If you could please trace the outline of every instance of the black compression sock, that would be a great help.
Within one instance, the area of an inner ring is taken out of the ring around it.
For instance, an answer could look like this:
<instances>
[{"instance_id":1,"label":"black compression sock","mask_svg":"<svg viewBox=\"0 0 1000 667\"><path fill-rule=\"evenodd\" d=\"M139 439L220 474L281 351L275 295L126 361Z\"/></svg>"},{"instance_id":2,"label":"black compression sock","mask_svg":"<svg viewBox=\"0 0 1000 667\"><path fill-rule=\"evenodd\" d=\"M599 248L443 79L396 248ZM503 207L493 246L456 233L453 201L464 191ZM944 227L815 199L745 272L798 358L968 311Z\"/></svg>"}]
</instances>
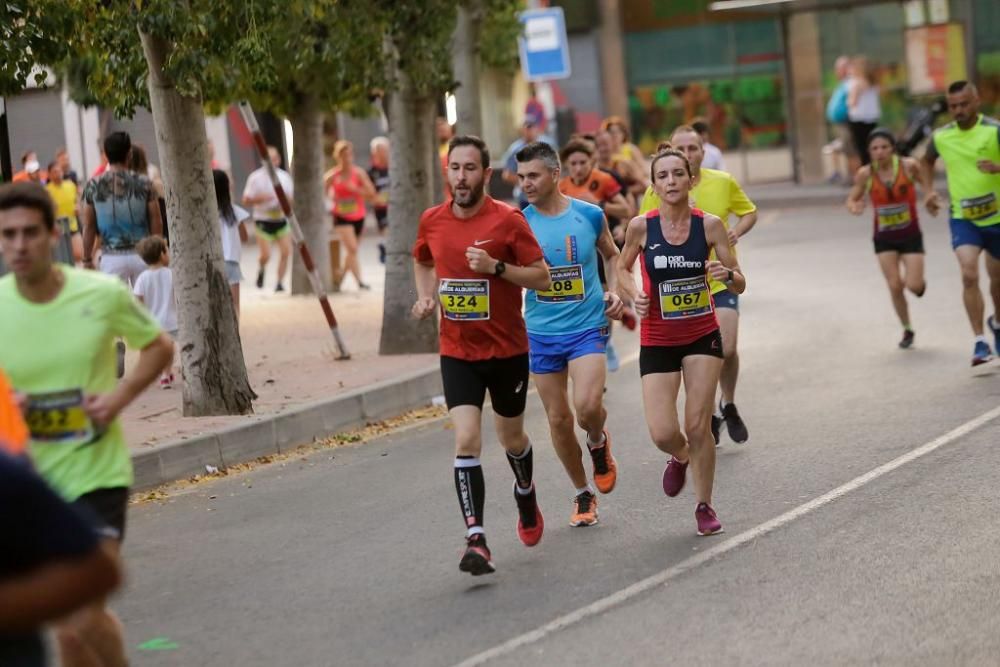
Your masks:
<instances>
[{"instance_id":1,"label":"black compression sock","mask_svg":"<svg viewBox=\"0 0 1000 667\"><path fill-rule=\"evenodd\" d=\"M484 514L485 482L479 459L475 457L463 456L457 456L454 463L454 476L456 489L467 530L474 532L482 532Z\"/></svg>"},{"instance_id":2,"label":"black compression sock","mask_svg":"<svg viewBox=\"0 0 1000 667\"><path fill-rule=\"evenodd\" d=\"M515 456L508 451L506 455L511 468L514 473L517 485L521 490L526 490L531 487L533 475L533 456L530 441L525 449L519 455Z\"/></svg>"}]
</instances>

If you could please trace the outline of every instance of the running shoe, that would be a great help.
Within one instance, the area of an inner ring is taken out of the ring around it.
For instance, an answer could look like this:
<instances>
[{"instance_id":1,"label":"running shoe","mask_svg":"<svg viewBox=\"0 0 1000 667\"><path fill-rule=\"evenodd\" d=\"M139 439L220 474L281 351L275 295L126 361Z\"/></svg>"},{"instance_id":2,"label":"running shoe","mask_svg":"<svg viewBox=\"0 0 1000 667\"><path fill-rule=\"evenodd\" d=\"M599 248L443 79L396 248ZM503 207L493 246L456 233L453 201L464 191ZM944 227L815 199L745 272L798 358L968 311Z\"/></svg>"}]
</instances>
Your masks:
<instances>
[{"instance_id":1,"label":"running shoe","mask_svg":"<svg viewBox=\"0 0 1000 667\"><path fill-rule=\"evenodd\" d=\"M536 500L535 487L533 483L530 493L522 494L518 492L515 481L514 495L518 510L517 534L521 542L526 546L530 547L536 545L541 539L544 528L544 521Z\"/></svg>"},{"instance_id":2,"label":"running shoe","mask_svg":"<svg viewBox=\"0 0 1000 667\"><path fill-rule=\"evenodd\" d=\"M708 536L723 533L724 531L721 523L712 507L706 503L699 503L695 513L698 529L698 535L703 536Z\"/></svg>"},{"instance_id":3,"label":"running shoe","mask_svg":"<svg viewBox=\"0 0 1000 667\"><path fill-rule=\"evenodd\" d=\"M630 308L626 308L623 313L621 320L622 324L629 330L635 330L637 323L637 319L635 314Z\"/></svg>"},{"instance_id":4,"label":"running shoe","mask_svg":"<svg viewBox=\"0 0 1000 667\"><path fill-rule=\"evenodd\" d=\"M748 439L748 430L736 407L732 402L722 407L722 415L726 425L729 436L735 442L739 444L745 443Z\"/></svg>"},{"instance_id":5,"label":"running shoe","mask_svg":"<svg viewBox=\"0 0 1000 667\"><path fill-rule=\"evenodd\" d=\"M491 559L491 554L487 546L485 536L480 533L468 537L466 540L467 546L460 562L459 569L464 572L467 572L474 576L478 576L495 572L495 567Z\"/></svg>"},{"instance_id":6,"label":"running shoe","mask_svg":"<svg viewBox=\"0 0 1000 667\"><path fill-rule=\"evenodd\" d=\"M910 348L913 344L915 333L911 330L904 330L903 336L901 340L898 344L900 348L905 349Z\"/></svg>"},{"instance_id":7,"label":"running shoe","mask_svg":"<svg viewBox=\"0 0 1000 667\"><path fill-rule=\"evenodd\" d=\"M569 524L574 527L582 527L594 525L598 523L597 503L597 497L589 491L584 491L576 496L574 500L574 510Z\"/></svg>"},{"instance_id":8,"label":"running shoe","mask_svg":"<svg viewBox=\"0 0 1000 667\"><path fill-rule=\"evenodd\" d=\"M1000 323L997 322L996 315L992 315L987 318L987 325L994 335L995 341L994 349L1000 353Z\"/></svg>"},{"instance_id":9,"label":"running shoe","mask_svg":"<svg viewBox=\"0 0 1000 667\"><path fill-rule=\"evenodd\" d=\"M974 352L971 364L973 367L990 362L994 358L987 342L981 341L976 341L974 348Z\"/></svg>"},{"instance_id":10,"label":"running shoe","mask_svg":"<svg viewBox=\"0 0 1000 667\"><path fill-rule=\"evenodd\" d=\"M358 286L360 290L368 291L371 290L371 285L366 283L359 283Z\"/></svg>"},{"instance_id":11,"label":"running shoe","mask_svg":"<svg viewBox=\"0 0 1000 667\"><path fill-rule=\"evenodd\" d=\"M164 389L168 389L172 388L173 376L165 374L160 376L159 383L160 388Z\"/></svg>"},{"instance_id":12,"label":"running shoe","mask_svg":"<svg viewBox=\"0 0 1000 667\"><path fill-rule=\"evenodd\" d=\"M607 366L608 372L615 372L621 367L614 347L610 340L609 340L606 347Z\"/></svg>"},{"instance_id":13,"label":"running shoe","mask_svg":"<svg viewBox=\"0 0 1000 667\"><path fill-rule=\"evenodd\" d=\"M378 250L379 248L379 261L382 265L386 263L386 248L384 243L379 243Z\"/></svg>"},{"instance_id":14,"label":"running shoe","mask_svg":"<svg viewBox=\"0 0 1000 667\"><path fill-rule=\"evenodd\" d=\"M275 292L278 293L284 292L285 290L284 286L279 282L276 287Z\"/></svg>"},{"instance_id":15,"label":"running shoe","mask_svg":"<svg viewBox=\"0 0 1000 667\"><path fill-rule=\"evenodd\" d=\"M720 444L720 436L721 426L723 422L723 418L713 413L711 417L711 430L716 447Z\"/></svg>"},{"instance_id":16,"label":"running shoe","mask_svg":"<svg viewBox=\"0 0 1000 667\"><path fill-rule=\"evenodd\" d=\"M257 276L256 282L256 286L260 289L262 289L264 285L264 277L265 277L263 269L259 269Z\"/></svg>"},{"instance_id":17,"label":"running shoe","mask_svg":"<svg viewBox=\"0 0 1000 667\"><path fill-rule=\"evenodd\" d=\"M664 470L662 478L662 485L665 494L670 497L676 497L684 487L686 479L686 473L689 463L682 463L672 456Z\"/></svg>"},{"instance_id":18,"label":"running shoe","mask_svg":"<svg viewBox=\"0 0 1000 667\"><path fill-rule=\"evenodd\" d=\"M593 476L595 485L601 493L608 494L615 488L617 476L617 463L610 450L611 440L608 432L605 428L604 432L605 442L600 448L589 449L593 465Z\"/></svg>"}]
</instances>

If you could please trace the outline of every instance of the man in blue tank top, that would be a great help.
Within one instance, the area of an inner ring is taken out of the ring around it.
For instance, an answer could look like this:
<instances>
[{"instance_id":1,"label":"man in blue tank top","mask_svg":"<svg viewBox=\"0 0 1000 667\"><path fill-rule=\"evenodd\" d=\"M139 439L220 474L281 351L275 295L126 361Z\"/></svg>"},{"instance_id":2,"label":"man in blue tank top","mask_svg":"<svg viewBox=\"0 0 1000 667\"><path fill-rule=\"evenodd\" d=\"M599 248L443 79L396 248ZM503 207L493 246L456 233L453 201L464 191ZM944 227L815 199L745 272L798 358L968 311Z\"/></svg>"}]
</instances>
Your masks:
<instances>
[{"instance_id":1,"label":"man in blue tank top","mask_svg":"<svg viewBox=\"0 0 1000 667\"><path fill-rule=\"evenodd\" d=\"M594 484L601 493L610 493L616 484L617 468L605 423L607 414L603 404L606 369L605 352L608 333L608 318L620 319L625 308L615 292L604 292L598 273L598 261L605 261L607 277L614 277L618 251L601 208L563 195L558 188L561 172L558 154L546 143L532 142L516 152L517 174L522 193L529 203L523 212L543 251L553 282L549 291L528 290L525 299L525 316L529 339L530 369L547 414L553 444L576 490L571 526L588 526L598 523L596 492L587 480L581 449L576 436L567 380L573 378L572 403L579 426L587 432L587 443L593 466Z\"/></svg>"}]
</instances>

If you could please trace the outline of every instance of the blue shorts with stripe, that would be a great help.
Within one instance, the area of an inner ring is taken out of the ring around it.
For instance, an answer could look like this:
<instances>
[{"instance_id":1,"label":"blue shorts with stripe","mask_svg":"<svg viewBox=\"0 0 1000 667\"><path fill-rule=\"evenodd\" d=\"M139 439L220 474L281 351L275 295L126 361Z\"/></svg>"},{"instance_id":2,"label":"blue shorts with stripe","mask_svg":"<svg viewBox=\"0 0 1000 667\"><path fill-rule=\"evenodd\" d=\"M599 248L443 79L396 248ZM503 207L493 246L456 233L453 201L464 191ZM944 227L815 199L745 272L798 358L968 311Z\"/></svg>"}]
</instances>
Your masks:
<instances>
[{"instance_id":1,"label":"blue shorts with stripe","mask_svg":"<svg viewBox=\"0 0 1000 667\"><path fill-rule=\"evenodd\" d=\"M608 327L602 327L571 334L547 335L528 333L530 369L531 373L542 374L561 372L567 368L569 361L590 354L605 354L609 331Z\"/></svg>"}]
</instances>

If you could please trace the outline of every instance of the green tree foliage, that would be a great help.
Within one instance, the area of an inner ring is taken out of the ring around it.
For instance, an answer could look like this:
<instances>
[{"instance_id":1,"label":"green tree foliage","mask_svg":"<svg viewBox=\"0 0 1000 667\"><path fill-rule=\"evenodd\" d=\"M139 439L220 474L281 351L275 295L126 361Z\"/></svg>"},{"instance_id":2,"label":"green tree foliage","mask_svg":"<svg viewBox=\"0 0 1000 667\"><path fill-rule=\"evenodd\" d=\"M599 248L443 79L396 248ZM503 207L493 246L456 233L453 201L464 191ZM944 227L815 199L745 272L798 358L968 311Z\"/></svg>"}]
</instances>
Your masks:
<instances>
[{"instance_id":1,"label":"green tree foliage","mask_svg":"<svg viewBox=\"0 0 1000 667\"><path fill-rule=\"evenodd\" d=\"M517 40L523 29L517 15L526 8L523 0L484 0L484 13L480 41L480 57L483 65L509 73L513 73L519 68L519 58Z\"/></svg>"}]
</instances>

